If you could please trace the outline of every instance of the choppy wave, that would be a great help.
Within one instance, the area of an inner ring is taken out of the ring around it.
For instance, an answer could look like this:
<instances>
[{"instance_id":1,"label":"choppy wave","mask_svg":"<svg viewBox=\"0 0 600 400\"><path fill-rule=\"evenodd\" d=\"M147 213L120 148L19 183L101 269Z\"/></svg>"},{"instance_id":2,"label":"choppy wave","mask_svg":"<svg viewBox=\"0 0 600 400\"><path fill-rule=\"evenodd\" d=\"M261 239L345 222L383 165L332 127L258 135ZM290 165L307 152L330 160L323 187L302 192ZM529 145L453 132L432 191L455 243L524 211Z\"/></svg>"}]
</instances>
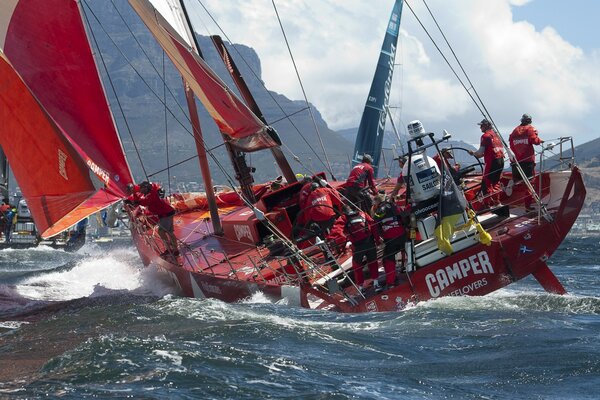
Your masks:
<instances>
[{"instance_id":1,"label":"choppy wave","mask_svg":"<svg viewBox=\"0 0 600 400\"><path fill-rule=\"evenodd\" d=\"M555 254L553 268L569 292L565 297L545 293L533 279L527 279L484 297L448 297L416 304L396 313L344 314L304 309L271 302L259 292L242 303L229 304L209 299L179 298L167 275L142 267L133 249L109 250L87 246L74 256L35 251L21 268L31 272L0 287L0 371L0 396L80 398L84 397L183 398L334 398L338 399L459 398L559 398L592 398L600 389L600 317L599 266L594 262L597 243L567 241ZM52 265L45 255L61 259ZM41 255L41 268L34 260Z\"/></svg>"}]
</instances>

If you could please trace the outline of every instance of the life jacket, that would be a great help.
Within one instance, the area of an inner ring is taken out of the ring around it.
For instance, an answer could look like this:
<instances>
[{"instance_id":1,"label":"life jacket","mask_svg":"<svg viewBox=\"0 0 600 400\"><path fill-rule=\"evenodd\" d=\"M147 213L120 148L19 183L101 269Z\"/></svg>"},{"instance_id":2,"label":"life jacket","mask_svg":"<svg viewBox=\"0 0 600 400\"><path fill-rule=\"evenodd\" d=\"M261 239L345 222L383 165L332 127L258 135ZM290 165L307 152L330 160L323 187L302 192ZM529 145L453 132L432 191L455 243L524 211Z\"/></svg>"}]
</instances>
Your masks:
<instances>
[{"instance_id":1,"label":"life jacket","mask_svg":"<svg viewBox=\"0 0 600 400\"><path fill-rule=\"evenodd\" d=\"M390 201L385 201L380 203L375 211L374 218L378 225L384 239L391 239L402 235L406 232L396 205L389 202Z\"/></svg>"},{"instance_id":2,"label":"life jacket","mask_svg":"<svg viewBox=\"0 0 600 400\"><path fill-rule=\"evenodd\" d=\"M350 241L354 243L365 239L371 236L368 222L365 217L365 216L360 213L356 213L347 215L346 216L346 221L344 230L349 237Z\"/></svg>"}]
</instances>

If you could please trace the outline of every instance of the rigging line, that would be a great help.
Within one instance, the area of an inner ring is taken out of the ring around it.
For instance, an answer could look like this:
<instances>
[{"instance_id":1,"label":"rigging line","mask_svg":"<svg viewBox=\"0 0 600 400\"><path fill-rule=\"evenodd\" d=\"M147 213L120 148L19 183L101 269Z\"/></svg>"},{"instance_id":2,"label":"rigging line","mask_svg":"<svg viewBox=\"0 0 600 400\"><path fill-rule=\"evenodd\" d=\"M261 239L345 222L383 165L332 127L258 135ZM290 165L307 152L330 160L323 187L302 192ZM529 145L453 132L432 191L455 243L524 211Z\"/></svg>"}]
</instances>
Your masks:
<instances>
[{"instance_id":1,"label":"rigging line","mask_svg":"<svg viewBox=\"0 0 600 400\"><path fill-rule=\"evenodd\" d=\"M468 89L464 88L469 92L471 88L484 111L483 116L488 118L492 121L491 115L481 97L475 88L475 86L469 77L453 48L448 39L442 30L436 19L428 5L426 0L423 0L423 4L425 4L425 7L431 16L431 20L432 19L445 42L461 70L468 83L469 81L470 88ZM494 126L496 125L494 122Z\"/></svg>"},{"instance_id":2,"label":"rigging line","mask_svg":"<svg viewBox=\"0 0 600 400\"><path fill-rule=\"evenodd\" d=\"M307 109L310 111L310 107L305 107L291 114L287 114L283 107L277 100L271 91L268 90L265 83L262 79L253 69L250 64L233 43L233 42L224 31L209 11L204 5L201 0L197 0L197 1L220 31L229 42L231 44L230 48L232 48L244 63L255 78L264 89L267 94L276 105L284 116L271 124L272 125L282 120L287 119L292 126L308 147L323 166L328 167L312 146L298 127L290 117L291 116ZM295 158L294 154L290 149L286 147L289 153ZM313 119L313 124L315 125L315 129L318 134L318 129ZM210 32L204 23L206 31L210 36Z\"/></svg>"},{"instance_id":3,"label":"rigging line","mask_svg":"<svg viewBox=\"0 0 600 400\"><path fill-rule=\"evenodd\" d=\"M161 104L166 105L161 98L147 81L141 74L133 65L132 61L128 58L106 30L95 13L93 11L90 6L86 4L90 9L90 11L96 20L98 24L102 30L106 35L113 45L131 68L145 85ZM191 132L179 119L173 112L169 107L166 107L169 112L173 117L181 126L185 130L192 136L193 136ZM149 61L150 63L160 79L160 75L158 71L154 66L150 60ZM183 115L187 115L181 108ZM175 102L179 105L177 101Z\"/></svg>"},{"instance_id":4,"label":"rigging line","mask_svg":"<svg viewBox=\"0 0 600 400\"><path fill-rule=\"evenodd\" d=\"M198 154L192 156L185 159L179 161L173 164L168 165L167 167L157 171L148 174L148 177L151 177L163 172L168 171L169 168L173 168L175 167L183 164L194 159L198 158ZM211 148L207 148L207 153L225 145L225 143L221 144Z\"/></svg>"},{"instance_id":5,"label":"rigging line","mask_svg":"<svg viewBox=\"0 0 600 400\"><path fill-rule=\"evenodd\" d=\"M133 137L131 129L127 120L122 106L116 91L114 84L110 75L105 61L94 33L87 15L84 8L82 8L84 17L95 45L98 50L98 55L102 63L102 65L106 73L109 83L114 94L120 112L122 116L137 156L143 171L145 177L147 177L147 173L144 165L138 148ZM89 5L86 0L84 0L84 4L96 19L97 22L102 26L100 22ZM107 101L108 104L108 98Z\"/></svg>"},{"instance_id":6,"label":"rigging line","mask_svg":"<svg viewBox=\"0 0 600 400\"><path fill-rule=\"evenodd\" d=\"M161 75L156 67L152 61L151 58L137 38L135 34L131 29L128 24L125 20L122 14L114 3L114 0L111 0L113 7L119 16L123 24L129 32L131 36L134 40L146 58L146 59L155 72L158 77L161 78ZM190 119L180 103L177 100L177 98L168 85L167 86L169 93L179 107L179 109L183 116L187 118L187 122L190 123ZM163 84L166 84L166 80L162 78ZM127 61L131 64L129 60L124 56ZM118 49L118 47L114 41L113 42ZM163 59L164 57L164 49L163 51ZM163 74L165 77L167 76ZM180 123L182 126L184 125ZM164 64L163 67L164 70Z\"/></svg>"},{"instance_id":7,"label":"rigging line","mask_svg":"<svg viewBox=\"0 0 600 400\"><path fill-rule=\"evenodd\" d=\"M288 119L293 116L302 112L308 110L309 107L304 107L292 113L280 118L273 121L272 120L272 124L275 124L284 120Z\"/></svg>"},{"instance_id":8,"label":"rigging line","mask_svg":"<svg viewBox=\"0 0 600 400\"><path fill-rule=\"evenodd\" d=\"M413 15L431 41L434 46L442 57L448 66L467 93L468 95L474 103L477 108L482 114L482 115L486 116L486 115L477 101L470 92L463 81L459 76L454 68L451 64L446 56L442 51L433 38L427 29L423 24L412 8L409 3L405 0L405 4L406 4Z\"/></svg>"},{"instance_id":9,"label":"rigging line","mask_svg":"<svg viewBox=\"0 0 600 400\"><path fill-rule=\"evenodd\" d=\"M196 139L192 133L180 120L166 104L147 81L133 65L131 61L124 53L108 33L96 15L88 4L86 4L102 30L113 45L140 79L157 99L180 125L195 141ZM156 73L160 80L160 74L141 46L141 45L131 30L129 31L140 47L145 54ZM149 176L146 171L140 156L136 145L132 135L131 130L128 131L130 135L144 171L144 175L147 177ZM187 115L175 98L171 91L170 91L177 105L179 105L181 111L187 118ZM121 106L120 109L126 123L128 123ZM113 90L119 103L119 100L113 85ZM125 20L121 17L123 22L127 27ZM110 80L110 76L108 73L108 69L105 67ZM204 147L207 143L203 143Z\"/></svg>"},{"instance_id":10,"label":"rigging line","mask_svg":"<svg viewBox=\"0 0 600 400\"><path fill-rule=\"evenodd\" d=\"M167 176L168 192L170 193L172 192L171 187L170 163L169 152L168 127L168 119L166 107L164 109L165 131L165 148L166 152L167 172ZM165 57L166 55L163 49L162 53L163 91L164 100L166 106L166 80Z\"/></svg>"},{"instance_id":11,"label":"rigging line","mask_svg":"<svg viewBox=\"0 0 600 400\"><path fill-rule=\"evenodd\" d=\"M105 34L133 70L147 87L153 95L157 98L159 102L162 102L160 97L142 76L133 65L131 61L124 53L104 28L97 15L93 11L90 6L86 4L92 14L100 27ZM225 178L233 188L235 185L234 180L214 154L208 152L208 154L219 169L223 174ZM180 121L170 108L166 107L166 108L173 117L191 137L194 137L191 131L184 125ZM128 130L137 153L140 158L140 162L144 171L144 175L147 176L147 172L146 172L138 150L132 135L131 130ZM151 61L149 61L159 77L160 75L154 66ZM112 87L118 102L118 99L114 86L111 81ZM127 123L122 107L120 107L125 122ZM207 148L206 143L202 141L202 145ZM127 24L121 16L123 22L127 27ZM131 35L136 39L135 35L130 31ZM110 79L105 63L104 66ZM139 46L142 47L140 43L136 40ZM187 116L187 114L182 110L183 114ZM197 141L195 137L193 141ZM180 104L176 101L178 105Z\"/></svg>"},{"instance_id":12,"label":"rigging line","mask_svg":"<svg viewBox=\"0 0 600 400\"><path fill-rule=\"evenodd\" d=\"M516 157L504 139L497 126L491 116L479 94L475 88L468 75L464 69L452 47L448 41L437 21L426 2L426 0L422 0L445 41L448 47L452 53L457 63L460 67L465 77L469 83L470 88L466 91L470 93L469 89L472 89L484 110L485 112L484 117L487 116L492 123L498 136L501 140L505 150L506 150L509 160L516 160ZM541 205L541 201L538 197L533 187L529 182L525 182L525 184L533 196L537 203ZM524 175L522 168L518 162L515 162L516 169L523 175ZM546 215L546 211L542 205L542 209Z\"/></svg>"},{"instance_id":13,"label":"rigging line","mask_svg":"<svg viewBox=\"0 0 600 400\"><path fill-rule=\"evenodd\" d=\"M427 0L423 0L423 2L435 24L452 54L463 74L470 86L470 87L467 91L472 88L479 102L485 111L484 117L487 116L489 117L490 115L484 103L474 85L470 79L467 73L448 40L437 21L426 1Z\"/></svg>"},{"instance_id":14,"label":"rigging line","mask_svg":"<svg viewBox=\"0 0 600 400\"><path fill-rule=\"evenodd\" d=\"M273 7L276 14L278 22L280 26L282 34L296 73L306 104L309 109L309 113L312 121L315 127L318 138L327 163L326 167L328 168L331 175L335 181L335 178L331 164L323 143L321 135L315 119L314 114L311 107L309 102L298 70L297 65L294 58L279 14L274 0L272 0Z\"/></svg>"}]
</instances>

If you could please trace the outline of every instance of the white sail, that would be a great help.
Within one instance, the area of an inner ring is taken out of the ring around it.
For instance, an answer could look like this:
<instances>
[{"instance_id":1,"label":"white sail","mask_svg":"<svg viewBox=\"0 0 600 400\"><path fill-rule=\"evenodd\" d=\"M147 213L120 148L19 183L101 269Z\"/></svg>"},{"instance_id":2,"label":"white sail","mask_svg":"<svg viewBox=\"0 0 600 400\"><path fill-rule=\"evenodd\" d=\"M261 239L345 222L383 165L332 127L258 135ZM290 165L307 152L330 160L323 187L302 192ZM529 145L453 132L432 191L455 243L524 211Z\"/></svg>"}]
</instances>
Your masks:
<instances>
[{"instance_id":1,"label":"white sail","mask_svg":"<svg viewBox=\"0 0 600 400\"><path fill-rule=\"evenodd\" d=\"M152 5L186 42L190 48L195 48L193 36L186 21L186 19L180 0L148 0Z\"/></svg>"}]
</instances>

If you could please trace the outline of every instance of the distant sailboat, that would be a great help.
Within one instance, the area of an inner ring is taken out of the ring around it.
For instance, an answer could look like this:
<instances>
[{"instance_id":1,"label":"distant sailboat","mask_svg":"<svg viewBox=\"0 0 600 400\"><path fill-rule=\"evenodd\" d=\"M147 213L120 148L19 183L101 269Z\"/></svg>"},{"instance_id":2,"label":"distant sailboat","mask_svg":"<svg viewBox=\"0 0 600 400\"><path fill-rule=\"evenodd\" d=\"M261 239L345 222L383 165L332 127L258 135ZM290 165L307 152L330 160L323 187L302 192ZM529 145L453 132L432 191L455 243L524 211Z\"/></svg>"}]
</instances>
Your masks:
<instances>
[{"instance_id":1,"label":"distant sailboat","mask_svg":"<svg viewBox=\"0 0 600 400\"><path fill-rule=\"evenodd\" d=\"M85 219L77 225L45 240L40 237L26 200L21 198L21 193L15 193L11 199L9 183L9 177L10 171L7 159L0 145L0 249L8 248L15 249L23 249L43 245L68 251L77 251L85 244L87 223ZM2 202L8 202L9 207Z\"/></svg>"},{"instance_id":2,"label":"distant sailboat","mask_svg":"<svg viewBox=\"0 0 600 400\"><path fill-rule=\"evenodd\" d=\"M373 158L373 165L375 176L378 176L379 165L389 104L389 100L394 70L394 63L397 50L397 44L403 1L396 0L390 17L373 80L359 126L352 160L353 166L361 162L363 154L370 154Z\"/></svg>"}]
</instances>

